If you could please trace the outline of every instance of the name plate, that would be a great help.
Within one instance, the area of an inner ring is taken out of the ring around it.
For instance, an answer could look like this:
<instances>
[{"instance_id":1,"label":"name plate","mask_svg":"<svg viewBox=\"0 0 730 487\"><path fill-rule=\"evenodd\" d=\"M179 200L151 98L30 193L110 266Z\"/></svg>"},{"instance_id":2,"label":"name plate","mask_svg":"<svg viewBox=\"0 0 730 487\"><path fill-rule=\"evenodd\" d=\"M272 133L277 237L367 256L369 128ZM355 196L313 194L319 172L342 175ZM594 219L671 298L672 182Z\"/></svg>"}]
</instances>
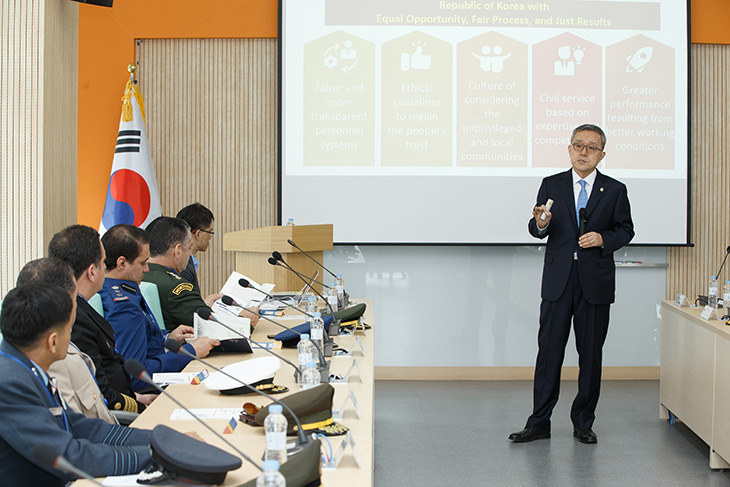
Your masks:
<instances>
[{"instance_id":1,"label":"name plate","mask_svg":"<svg viewBox=\"0 0 730 487\"><path fill-rule=\"evenodd\" d=\"M674 305L677 307L688 307L690 306L686 296L680 293L675 300Z\"/></svg>"},{"instance_id":2,"label":"name plate","mask_svg":"<svg viewBox=\"0 0 730 487\"><path fill-rule=\"evenodd\" d=\"M709 321L710 320L719 320L716 310L716 309L710 306L705 306L700 316L701 318Z\"/></svg>"}]
</instances>

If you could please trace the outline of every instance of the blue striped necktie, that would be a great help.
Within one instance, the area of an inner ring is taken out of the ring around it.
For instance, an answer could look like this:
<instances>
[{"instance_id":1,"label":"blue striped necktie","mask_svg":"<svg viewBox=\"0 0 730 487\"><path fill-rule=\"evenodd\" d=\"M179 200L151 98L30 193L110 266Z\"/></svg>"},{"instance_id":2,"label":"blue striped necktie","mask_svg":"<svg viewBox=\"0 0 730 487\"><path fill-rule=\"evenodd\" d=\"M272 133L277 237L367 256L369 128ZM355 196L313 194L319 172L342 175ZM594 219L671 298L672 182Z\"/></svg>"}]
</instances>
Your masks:
<instances>
[{"instance_id":1,"label":"blue striped necktie","mask_svg":"<svg viewBox=\"0 0 730 487\"><path fill-rule=\"evenodd\" d=\"M578 196L576 208L576 218L578 226L580 226L580 220L579 213L581 209L586 207L588 198L586 188L586 184L587 184L585 180L578 180L579 184L581 185L581 189Z\"/></svg>"}]
</instances>

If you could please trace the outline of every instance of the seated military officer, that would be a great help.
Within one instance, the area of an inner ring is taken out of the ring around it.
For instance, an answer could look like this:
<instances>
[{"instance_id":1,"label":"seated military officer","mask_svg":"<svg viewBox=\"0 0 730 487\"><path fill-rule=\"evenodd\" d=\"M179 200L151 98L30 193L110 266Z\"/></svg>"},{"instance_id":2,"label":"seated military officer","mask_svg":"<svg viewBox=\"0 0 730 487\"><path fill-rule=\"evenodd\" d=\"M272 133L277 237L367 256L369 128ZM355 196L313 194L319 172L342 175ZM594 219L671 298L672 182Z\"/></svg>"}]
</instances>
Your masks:
<instances>
[{"instance_id":1,"label":"seated military officer","mask_svg":"<svg viewBox=\"0 0 730 487\"><path fill-rule=\"evenodd\" d=\"M64 486L71 478L66 474L42 466L34 459L33 446L40 444L49 445L77 467L95 476L135 474L151 463L149 431L113 425L96 418L88 418L69 409L55 386L55 379L47 373L53 363L65 358L75 318L75 307L67 291L51 284L32 284L13 289L5 296L0 314L0 328L4 337L0 347L0 406L1 413L0 430L0 484L16 486Z\"/></svg>"},{"instance_id":2,"label":"seated military officer","mask_svg":"<svg viewBox=\"0 0 730 487\"><path fill-rule=\"evenodd\" d=\"M124 358L117 350L115 333L111 326L87 301L102 288L104 277L104 248L95 229L82 225L74 225L65 228L53 236L48 247L49 256L63 260L71 266L77 282L78 289L76 321L72 331L72 337L75 344L92 359L96 368L96 378L110 410L120 410L139 413L157 396L153 394L140 394L133 391L131 378L124 368Z\"/></svg>"},{"instance_id":3,"label":"seated military officer","mask_svg":"<svg viewBox=\"0 0 730 487\"><path fill-rule=\"evenodd\" d=\"M149 238L143 230L128 224L119 224L109 229L101 239L106 253L106 277L102 288L99 292L103 304L105 317L114 329L119 350L126 359L134 358L142 363L150 374L158 372L180 372L191 359L182 354L165 353L164 342L167 337L172 338L183 344L188 351L200 358L205 358L213 347L219 345L218 341L202 336L185 344L187 338L193 338L193 328L183 324L168 333L163 334L141 292L139 285L148 270L149 250ZM133 385L135 390L145 389L147 384L135 378Z\"/></svg>"},{"instance_id":4,"label":"seated military officer","mask_svg":"<svg viewBox=\"0 0 730 487\"><path fill-rule=\"evenodd\" d=\"M50 367L48 372L57 379L57 385L59 390L70 408L88 417L99 418L116 425L116 421L112 416L107 407L104 397L99 388L95 376L95 367L90 358L71 342L66 357L53 363ZM77 290L76 282L71 269L66 263L57 259L41 258L27 263L21 270L18 276L16 285L21 286L29 284L52 284L60 287L68 292L75 305Z\"/></svg>"},{"instance_id":5,"label":"seated military officer","mask_svg":"<svg viewBox=\"0 0 730 487\"><path fill-rule=\"evenodd\" d=\"M200 308L205 307L209 309L221 295L217 294L210 295L204 301L196 287L179 275L185 268L192 251L193 240L188 225L184 220L168 217L159 217L148 225L146 231L150 240L150 248L149 271L142 280L157 284L165 326L169 330L173 330L182 324L192 326L194 313ZM251 319L251 325L255 326L258 321L258 315L244 310L238 315Z\"/></svg>"}]
</instances>

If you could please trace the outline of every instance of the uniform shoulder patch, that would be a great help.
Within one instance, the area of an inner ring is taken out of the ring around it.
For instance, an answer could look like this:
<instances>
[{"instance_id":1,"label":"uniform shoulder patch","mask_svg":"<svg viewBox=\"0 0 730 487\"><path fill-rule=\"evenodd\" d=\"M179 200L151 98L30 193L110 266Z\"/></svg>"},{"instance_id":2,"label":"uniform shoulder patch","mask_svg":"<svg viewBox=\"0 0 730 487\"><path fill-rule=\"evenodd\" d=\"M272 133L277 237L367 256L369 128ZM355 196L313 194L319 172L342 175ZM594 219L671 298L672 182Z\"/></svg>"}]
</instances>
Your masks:
<instances>
[{"instance_id":1,"label":"uniform shoulder patch","mask_svg":"<svg viewBox=\"0 0 730 487\"><path fill-rule=\"evenodd\" d=\"M185 282L178 284L172 291L173 295L178 295L184 291L191 291L195 288L194 287L191 283Z\"/></svg>"}]
</instances>

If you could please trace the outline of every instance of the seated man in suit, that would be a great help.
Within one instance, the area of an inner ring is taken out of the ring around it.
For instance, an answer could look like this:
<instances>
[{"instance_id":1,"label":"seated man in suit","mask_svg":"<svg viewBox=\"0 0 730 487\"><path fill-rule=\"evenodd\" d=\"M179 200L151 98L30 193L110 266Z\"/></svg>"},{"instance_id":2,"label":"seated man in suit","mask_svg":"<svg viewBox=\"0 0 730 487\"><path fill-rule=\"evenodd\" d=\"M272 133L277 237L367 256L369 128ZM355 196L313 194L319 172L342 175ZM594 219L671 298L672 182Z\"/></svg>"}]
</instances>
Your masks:
<instances>
[{"instance_id":1,"label":"seated man in suit","mask_svg":"<svg viewBox=\"0 0 730 487\"><path fill-rule=\"evenodd\" d=\"M151 374L159 372L180 372L191 359L180 353L165 353L164 343L165 338L142 294L139 284L148 270L149 250L149 238L142 229L127 224L119 224L109 229L101 239L106 253L106 277L102 288L99 292L103 303L105 319L110 323L114 330L118 347L125 359L133 358L144 364L146 370ZM219 341L204 337L200 337L185 343L187 338L193 338L193 327L182 325L164 335L179 341L190 353L204 359L213 347L219 345ZM133 385L134 390L143 390L149 386L144 382L135 378Z\"/></svg>"},{"instance_id":2,"label":"seated man in suit","mask_svg":"<svg viewBox=\"0 0 730 487\"><path fill-rule=\"evenodd\" d=\"M71 342L66 357L53 363L48 370L49 374L57 379L57 386L68 405L71 409L86 416L102 419L112 424L118 424L107 408L104 397L99 388L95 376L95 367L89 356L82 352ZM43 258L26 263L17 277L16 287L31 284L49 284L56 285L68 292L72 300L76 300L77 292L77 287L71 268L64 262L57 259Z\"/></svg>"},{"instance_id":3,"label":"seated man in suit","mask_svg":"<svg viewBox=\"0 0 730 487\"><path fill-rule=\"evenodd\" d=\"M72 338L75 344L92 359L96 368L96 379L110 409L140 413L157 396L153 394L138 394L133 391L131 378L124 368L124 357L117 351L116 340L113 328L87 301L102 288L104 277L104 250L97 231L90 227L81 225L74 225L64 229L53 236L48 248L49 256L62 260L71 266L77 282L78 290L76 319L72 332Z\"/></svg>"},{"instance_id":4,"label":"seated man in suit","mask_svg":"<svg viewBox=\"0 0 730 487\"><path fill-rule=\"evenodd\" d=\"M67 291L54 285L44 284L32 284L13 289L5 297L0 315L0 328L4 337L0 347L0 409L2 416L0 423L0 475L3 485L24 486L63 486L72 479L67 474L39 465L32 452L34 445L44 444L52 447L78 468L95 476L135 474L151 463L149 431L113 425L97 418L88 418L69 409L55 386L55 379L47 373L53 363L65 357L75 319L75 306Z\"/></svg>"},{"instance_id":5,"label":"seated man in suit","mask_svg":"<svg viewBox=\"0 0 730 487\"><path fill-rule=\"evenodd\" d=\"M196 288L200 289L197 274L199 266L199 261L196 256L198 252L206 252L209 246L212 237L215 233L213 230L214 217L211 211L200 203L195 203L185 207L179 211L176 217L185 221L190 226L190 230L193 242L192 252L185 269L179 274L185 279L192 283Z\"/></svg>"},{"instance_id":6,"label":"seated man in suit","mask_svg":"<svg viewBox=\"0 0 730 487\"><path fill-rule=\"evenodd\" d=\"M209 308L223 295L214 293L203 300L198 289L180 275L186 266L192 251L193 241L188 224L184 220L168 217L159 217L149 224L146 230L150 240L149 245L150 250L149 271L142 280L157 284L165 326L170 331L182 325L193 326L193 316L199 308ZM252 327L258 322L258 308L253 308L254 314L242 309L238 316L250 318Z\"/></svg>"}]
</instances>

